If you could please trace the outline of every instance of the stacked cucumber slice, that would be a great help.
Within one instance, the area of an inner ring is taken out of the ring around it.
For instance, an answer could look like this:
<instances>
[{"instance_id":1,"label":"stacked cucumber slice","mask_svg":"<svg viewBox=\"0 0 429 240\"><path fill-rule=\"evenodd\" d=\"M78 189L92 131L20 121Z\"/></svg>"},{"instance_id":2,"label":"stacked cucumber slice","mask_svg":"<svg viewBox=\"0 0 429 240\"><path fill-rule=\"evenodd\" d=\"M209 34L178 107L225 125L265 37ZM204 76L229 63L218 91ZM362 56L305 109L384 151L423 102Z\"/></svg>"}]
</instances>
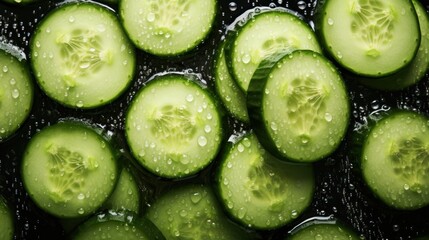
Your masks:
<instances>
[{"instance_id":1,"label":"stacked cucumber slice","mask_svg":"<svg viewBox=\"0 0 429 240\"><path fill-rule=\"evenodd\" d=\"M357 79L365 85L382 90L400 90L417 83L429 70L429 14L418 0L328 0L319 2L314 20L315 28L300 15L288 9L279 7L259 7L246 11L221 33L214 31L220 2L213 0L122 0L109 2L113 10L97 2L79 1L56 4L35 27L27 47L31 70L25 64L25 54L17 55L12 48L0 46L0 143L25 138L24 134L13 136L29 116L36 118L38 109L31 111L35 89L42 100L38 105L56 118L27 127L30 137L20 156L21 179L27 194L37 207L58 219L71 239L109 238L126 239L260 239L277 231L283 232L295 222L311 215L317 186L319 166L339 149L344 152L348 145L342 145L349 129L352 105L348 79ZM429 159L428 116L414 111L391 111L381 120L368 127L360 137L360 172L367 187L388 207L403 210L421 209L429 205ZM303 221L305 226L291 232L290 239L329 238L358 239L354 232L336 222L314 224ZM10 211L0 198L0 226L0 237L13 235L14 229ZM200 75L188 69L180 70L193 56L203 62ZM199 46L215 51L206 59L199 55ZM114 128L115 138L105 132L102 128ZM40 88L33 89L33 77ZM152 70L152 61L160 65ZM105 118L117 114L114 121ZM207 38L217 38L204 45Z\"/></svg>"}]
</instances>

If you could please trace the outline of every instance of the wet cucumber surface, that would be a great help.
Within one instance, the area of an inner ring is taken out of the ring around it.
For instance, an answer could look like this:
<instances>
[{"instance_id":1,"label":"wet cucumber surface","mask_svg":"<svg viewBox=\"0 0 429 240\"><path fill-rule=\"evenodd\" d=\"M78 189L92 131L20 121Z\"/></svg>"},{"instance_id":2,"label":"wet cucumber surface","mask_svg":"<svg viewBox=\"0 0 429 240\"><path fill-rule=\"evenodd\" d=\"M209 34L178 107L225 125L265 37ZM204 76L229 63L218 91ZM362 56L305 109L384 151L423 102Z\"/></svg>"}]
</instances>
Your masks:
<instances>
[{"instance_id":1,"label":"wet cucumber surface","mask_svg":"<svg viewBox=\"0 0 429 240\"><path fill-rule=\"evenodd\" d=\"M142 207L143 211L152 200L171 187L171 181L158 179L137 165L132 158L124 134L126 110L136 93L150 77L157 73L169 70L199 72L213 90L213 60L227 25L231 24L237 16L251 8L259 6L278 6L290 8L305 16L307 20L312 20L316 6L316 0L295 1L278 0L218 1L219 12L212 31L204 42L188 54L175 58L158 58L137 49L137 68L133 83L117 100L106 106L90 111L69 109L56 103L41 92L39 88L35 88L34 106L28 119L12 138L0 143L0 194L4 196L12 208L12 212L15 217L15 234L18 239L64 239L64 233L58 220L39 209L30 199L23 186L20 173L22 154L30 138L41 129L64 118L74 118L94 123L102 127L106 132L118 140L119 147L130 158L124 163L134 165L134 174L138 175L139 187L142 191L143 199ZM334 154L326 159L315 164L315 181L316 185L314 198L310 206L298 219L282 228L270 231L255 231L254 235L260 236L264 239L282 239L294 226L308 218L333 215L356 230L368 239L411 239L429 233L428 207L415 211L398 211L387 207L377 200L363 182L358 164L358 159L352 139L354 134L366 128L368 121L375 118L381 113L393 108L409 109L429 114L429 78L427 73L423 80L417 85L402 91L388 93L367 88L346 77L345 81L350 97L351 116L349 128L345 139ZM0 42L9 42L24 50L25 54L29 56L29 42L36 26L49 11L55 8L57 1L45 0L17 7L7 2L0 2ZM213 163L199 174L184 180L184 182L213 184L213 171L218 162L216 158ZM232 132L239 132L250 127L231 118L227 120ZM111 3L110 7L117 11L117 6ZM429 5L421 1L428 11Z\"/></svg>"}]
</instances>

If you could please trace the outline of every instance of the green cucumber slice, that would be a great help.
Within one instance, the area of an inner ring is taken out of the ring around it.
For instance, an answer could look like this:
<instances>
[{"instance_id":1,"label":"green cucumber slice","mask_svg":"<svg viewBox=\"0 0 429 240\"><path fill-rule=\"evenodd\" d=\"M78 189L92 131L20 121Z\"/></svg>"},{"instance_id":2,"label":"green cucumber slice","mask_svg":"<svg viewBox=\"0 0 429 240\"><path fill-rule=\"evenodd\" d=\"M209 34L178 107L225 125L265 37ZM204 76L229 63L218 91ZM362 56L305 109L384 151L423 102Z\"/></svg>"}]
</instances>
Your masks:
<instances>
[{"instance_id":1,"label":"green cucumber slice","mask_svg":"<svg viewBox=\"0 0 429 240\"><path fill-rule=\"evenodd\" d=\"M91 2L74 2L61 5L46 16L39 24L31 40L31 61L37 81L43 91L51 98L66 106L73 108L95 108L111 102L124 92L133 79L135 64L134 50L123 31L114 13L101 5Z\"/></svg>"},{"instance_id":2,"label":"green cucumber slice","mask_svg":"<svg viewBox=\"0 0 429 240\"><path fill-rule=\"evenodd\" d=\"M245 24L241 26L236 26L236 30L229 33L226 49L226 57L230 73L241 89L246 93L251 79L260 62L265 58L270 55L281 50L308 49L318 52L322 52L313 31L308 24L295 15L281 8L273 9L257 8L256 12L247 13L249 16Z\"/></svg>"},{"instance_id":3,"label":"green cucumber slice","mask_svg":"<svg viewBox=\"0 0 429 240\"><path fill-rule=\"evenodd\" d=\"M124 0L120 2L120 14L124 27L130 38L137 47L152 54L162 56L171 56L185 53L191 50L203 41L211 30L217 11L217 0L207 0L205 1L195 0Z\"/></svg>"},{"instance_id":4,"label":"green cucumber slice","mask_svg":"<svg viewBox=\"0 0 429 240\"><path fill-rule=\"evenodd\" d=\"M290 231L289 236L284 239L293 240L301 240L318 239L322 240L324 239L347 240L361 240L362 238L353 230L332 217L314 217L302 223Z\"/></svg>"},{"instance_id":5,"label":"green cucumber slice","mask_svg":"<svg viewBox=\"0 0 429 240\"><path fill-rule=\"evenodd\" d=\"M121 212L110 211L97 214L78 227L71 237L72 240L92 240L111 239L142 240L166 240L159 230L152 222L145 218L137 216L132 212L123 211Z\"/></svg>"},{"instance_id":6,"label":"green cucumber slice","mask_svg":"<svg viewBox=\"0 0 429 240\"><path fill-rule=\"evenodd\" d=\"M320 8L318 23L317 27L326 50L335 60L345 68L356 74L371 77L379 77L391 74L401 69L411 62L415 55L420 43L420 35L418 19L412 4L410 0L394 0L390 1L376 0L326 0Z\"/></svg>"},{"instance_id":7,"label":"green cucumber slice","mask_svg":"<svg viewBox=\"0 0 429 240\"><path fill-rule=\"evenodd\" d=\"M119 173L115 155L107 141L90 127L83 124L74 122L61 122L54 125L44 128L32 138L27 146L23 156L21 173L25 187L30 196L40 208L53 215L63 218L69 218L86 216L93 213L106 201L114 189Z\"/></svg>"},{"instance_id":8,"label":"green cucumber slice","mask_svg":"<svg viewBox=\"0 0 429 240\"><path fill-rule=\"evenodd\" d=\"M417 54L408 66L398 72L388 76L376 79L372 78L362 78L360 79L362 83L373 88L390 91L394 91L401 90L417 83L423 78L429 69L429 16L424 7L421 3L416 0L412 0L415 9L418 17L421 35L421 40L419 48Z\"/></svg>"},{"instance_id":9,"label":"green cucumber slice","mask_svg":"<svg viewBox=\"0 0 429 240\"><path fill-rule=\"evenodd\" d=\"M1 195L0 198L0 239L3 240L11 240L13 239L14 231L14 222L11 210L6 203L6 201Z\"/></svg>"},{"instance_id":10,"label":"green cucumber slice","mask_svg":"<svg viewBox=\"0 0 429 240\"><path fill-rule=\"evenodd\" d=\"M402 110L403 111L394 111L377 122L371 129L363 144L361 162L361 166L363 177L367 185L378 198L387 205L393 208L406 210L417 209L421 208L429 204L429 182L427 175L429 172L429 135L427 134L429 130L429 118L421 114L414 112Z\"/></svg>"},{"instance_id":11,"label":"green cucumber slice","mask_svg":"<svg viewBox=\"0 0 429 240\"><path fill-rule=\"evenodd\" d=\"M429 131L428 118L418 113L407 111L394 111L375 124L371 129L366 138L363 145L361 161L361 169L365 181L374 194L386 204L391 207L399 209L408 210L421 208L429 204L429 179L426 177L429 172L429 137L427 133Z\"/></svg>"},{"instance_id":12,"label":"green cucumber slice","mask_svg":"<svg viewBox=\"0 0 429 240\"><path fill-rule=\"evenodd\" d=\"M310 204L313 198L313 194L315 185L313 171L311 165L298 165L285 162L274 158L262 148L254 134L246 134L233 144L231 148L227 150L223 156L217 179L217 186L222 203L231 216L237 221L245 226L257 229L275 229L285 225L290 222L299 217Z\"/></svg>"},{"instance_id":13,"label":"green cucumber slice","mask_svg":"<svg viewBox=\"0 0 429 240\"><path fill-rule=\"evenodd\" d=\"M247 104L251 122L261 144L273 154L279 158L301 162L313 162L324 158L336 150L345 135L349 120L350 112L348 94L340 74L328 60L318 53L307 50L298 50L289 54L281 53L274 54L261 63L250 83L247 98Z\"/></svg>"},{"instance_id":14,"label":"green cucumber slice","mask_svg":"<svg viewBox=\"0 0 429 240\"><path fill-rule=\"evenodd\" d=\"M192 185L186 184L171 189L155 201L148 210L146 215L161 231L168 240L194 239L215 240L223 240L252 239L243 230L229 222L226 216L223 214L222 209L218 204L217 200L210 188L204 185Z\"/></svg>"},{"instance_id":15,"label":"green cucumber slice","mask_svg":"<svg viewBox=\"0 0 429 240\"><path fill-rule=\"evenodd\" d=\"M246 101L246 96L243 92L235 82L229 73L226 62L224 50L225 41L223 41L217 51L214 70L214 78L216 90L218 94L224 105L230 114L239 120L245 122L249 122L249 117L247 112Z\"/></svg>"},{"instance_id":16,"label":"green cucumber slice","mask_svg":"<svg viewBox=\"0 0 429 240\"><path fill-rule=\"evenodd\" d=\"M126 136L133 155L149 171L157 175L168 178L179 178L189 176L198 172L208 165L216 156L220 147L223 133L221 117L222 113L216 101L206 87L199 84L193 79L197 76L175 73L155 75L140 91L134 98L126 117Z\"/></svg>"},{"instance_id":17,"label":"green cucumber slice","mask_svg":"<svg viewBox=\"0 0 429 240\"><path fill-rule=\"evenodd\" d=\"M6 139L16 132L27 118L31 110L33 101L33 85L31 77L23 57L14 56L18 54L6 45L0 45L0 142Z\"/></svg>"}]
</instances>

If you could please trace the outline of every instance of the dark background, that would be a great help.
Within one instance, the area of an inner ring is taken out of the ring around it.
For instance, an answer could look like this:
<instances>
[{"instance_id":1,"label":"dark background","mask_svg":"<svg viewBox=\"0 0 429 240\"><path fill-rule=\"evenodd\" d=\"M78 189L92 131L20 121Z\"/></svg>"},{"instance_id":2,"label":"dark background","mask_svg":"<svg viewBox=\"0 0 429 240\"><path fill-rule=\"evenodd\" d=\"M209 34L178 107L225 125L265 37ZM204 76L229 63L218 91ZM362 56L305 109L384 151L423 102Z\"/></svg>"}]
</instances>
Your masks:
<instances>
[{"instance_id":1,"label":"dark background","mask_svg":"<svg viewBox=\"0 0 429 240\"><path fill-rule=\"evenodd\" d=\"M124 115L132 98L145 81L156 73L172 70L177 71L192 71L200 74L213 86L212 67L215 51L226 28L236 17L248 9L260 6L285 7L295 10L305 17L307 21L312 21L317 0L296 1L238 0L233 2L225 0L218 3L220 9L214 29L207 39L194 51L183 56L175 58L159 58L137 50L137 67L135 80L131 86L119 99L104 107L94 110L79 110L67 109L47 98L36 85L34 105L29 118L16 134L7 140L0 143L0 193L6 198L13 210L16 221L15 239L64 239L64 233L58 220L38 209L25 192L20 175L20 162L23 151L29 139L42 128L55 123L61 119L71 117L89 121L100 126L113 135L120 149L124 154L123 162L135 166L124 140ZM408 109L429 114L429 78L427 74L419 84L399 92L387 93L369 89L345 77L345 81L350 93L352 113L348 134L340 147L332 156L315 164L317 186L313 202L309 209L295 221L279 230L254 233L264 239L278 239L299 223L311 217L333 215L347 225L355 229L367 239L410 239L423 234L429 234L429 208L412 211L399 211L388 208L375 199L363 183L360 175L356 148L353 140L356 133L367 127L367 123L379 114L394 108ZM55 7L58 1L41 0L41 2L18 7L0 2L0 41L14 44L23 50L29 58L29 42L36 25L47 12ZM139 167L133 167L133 172L138 177L144 197L143 210L156 195L175 184L186 182L200 182L211 183L213 164L197 176L177 182L158 179ZM233 133L249 128L233 119L227 119ZM113 9L118 10L115 4L109 4Z\"/></svg>"}]
</instances>

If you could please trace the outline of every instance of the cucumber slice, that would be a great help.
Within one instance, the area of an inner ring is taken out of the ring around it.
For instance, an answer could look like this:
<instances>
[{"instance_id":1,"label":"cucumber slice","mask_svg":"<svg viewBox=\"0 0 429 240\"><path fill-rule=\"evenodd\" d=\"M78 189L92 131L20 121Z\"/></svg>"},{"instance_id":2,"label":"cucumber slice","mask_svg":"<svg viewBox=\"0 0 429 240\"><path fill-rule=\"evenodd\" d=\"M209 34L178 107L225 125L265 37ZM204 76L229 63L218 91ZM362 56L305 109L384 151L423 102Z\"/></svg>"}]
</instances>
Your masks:
<instances>
[{"instance_id":1,"label":"cucumber slice","mask_svg":"<svg viewBox=\"0 0 429 240\"><path fill-rule=\"evenodd\" d=\"M398 111L391 113L375 124L370 131L364 142L362 151L361 164L362 173L365 181L374 194L386 204L394 208L408 210L421 208L429 204L429 180L427 176L429 172L429 137L427 133L429 131L428 118L418 113L407 111Z\"/></svg>"},{"instance_id":2,"label":"cucumber slice","mask_svg":"<svg viewBox=\"0 0 429 240\"><path fill-rule=\"evenodd\" d=\"M324 239L347 240L361 240L362 238L353 230L343 224L337 220L330 217L326 218L319 217L315 217L304 222L298 226L291 230L289 237L285 238L291 240L301 240L318 239L322 240Z\"/></svg>"},{"instance_id":3,"label":"cucumber slice","mask_svg":"<svg viewBox=\"0 0 429 240\"><path fill-rule=\"evenodd\" d=\"M360 79L362 83L373 88L390 91L394 91L401 90L417 83L423 78L429 69L429 16L422 4L416 0L412 0L415 9L418 17L419 21L421 36L421 40L420 45L418 51L416 55L410 64L403 69L398 72L393 74L386 77L376 79L370 78L364 78Z\"/></svg>"},{"instance_id":4,"label":"cucumber slice","mask_svg":"<svg viewBox=\"0 0 429 240\"><path fill-rule=\"evenodd\" d=\"M168 240L194 239L215 240L226 240L251 239L243 230L229 222L223 212L210 188L204 185L181 185L180 187L172 189L163 195L152 204L148 211L146 216L157 226Z\"/></svg>"},{"instance_id":5,"label":"cucumber slice","mask_svg":"<svg viewBox=\"0 0 429 240\"><path fill-rule=\"evenodd\" d=\"M133 79L135 64L135 56L133 47L129 42L120 25L114 13L101 5L90 2L75 2L61 5L46 16L38 26L31 40L31 60L35 75L42 90L51 98L66 106L73 108L95 108L111 102L124 92Z\"/></svg>"},{"instance_id":6,"label":"cucumber slice","mask_svg":"<svg viewBox=\"0 0 429 240\"><path fill-rule=\"evenodd\" d=\"M216 101L206 88L193 80L197 76L175 73L157 75L143 87L133 100L126 116L126 134L129 145L136 159L148 170L157 175L168 178L179 178L192 175L198 172L208 165L216 156L221 144L223 132L221 118L222 114Z\"/></svg>"},{"instance_id":7,"label":"cucumber slice","mask_svg":"<svg viewBox=\"0 0 429 240\"><path fill-rule=\"evenodd\" d=\"M78 229L72 234L71 239L74 240L92 240L111 239L142 240L165 240L164 236L154 224L146 218L140 217L131 212L121 212L109 211L100 213L90 219L78 227Z\"/></svg>"},{"instance_id":8,"label":"cucumber slice","mask_svg":"<svg viewBox=\"0 0 429 240\"><path fill-rule=\"evenodd\" d=\"M117 211L121 211L125 210L137 213L138 214L140 210L140 191L136 181L134 177L131 172L127 168L123 168L116 186L115 189L107 201L104 203L103 208Z\"/></svg>"},{"instance_id":9,"label":"cucumber slice","mask_svg":"<svg viewBox=\"0 0 429 240\"><path fill-rule=\"evenodd\" d=\"M5 200L1 195L0 198L0 239L3 240L11 240L13 239L14 231L14 221L12 215L12 213Z\"/></svg>"},{"instance_id":10,"label":"cucumber slice","mask_svg":"<svg viewBox=\"0 0 429 240\"><path fill-rule=\"evenodd\" d=\"M39 1L37 0L1 0L4 2L16 5L25 5L31 3Z\"/></svg>"},{"instance_id":11,"label":"cucumber slice","mask_svg":"<svg viewBox=\"0 0 429 240\"><path fill-rule=\"evenodd\" d=\"M1 45L0 48L0 142L9 137L16 132L27 118L31 110L33 101L33 86L30 74L25 63L24 59L18 57L12 49L5 45Z\"/></svg>"},{"instance_id":12,"label":"cucumber slice","mask_svg":"<svg viewBox=\"0 0 429 240\"><path fill-rule=\"evenodd\" d=\"M230 73L236 82L244 92L246 92L253 74L262 60L266 57L281 50L307 49L319 52L321 52L320 48L314 33L308 24L295 15L281 8L273 9L257 8L254 13L245 13L249 15L245 24L241 27L237 23L236 30L229 33L226 49L226 57Z\"/></svg>"},{"instance_id":13,"label":"cucumber slice","mask_svg":"<svg viewBox=\"0 0 429 240\"><path fill-rule=\"evenodd\" d=\"M241 139L234 143L232 147L225 152L221 163L217 180L217 185L220 197L225 208L233 218L245 226L258 229L275 229L281 227L299 217L302 213L311 203L315 186L313 173L311 165L298 165L284 162L274 158L262 148L254 134L245 134Z\"/></svg>"},{"instance_id":14,"label":"cucumber slice","mask_svg":"<svg viewBox=\"0 0 429 240\"><path fill-rule=\"evenodd\" d=\"M116 158L108 142L91 128L81 123L69 122L61 122L49 127L44 128L31 139L24 153L22 164L22 176L25 187L31 197L40 208L53 215L63 218L72 218L91 214L101 206L113 191L119 174Z\"/></svg>"},{"instance_id":15,"label":"cucumber slice","mask_svg":"<svg viewBox=\"0 0 429 240\"><path fill-rule=\"evenodd\" d=\"M247 104L252 125L259 140L264 147L277 157L298 162L314 162L327 156L335 150L341 142L346 132L350 113L348 95L341 76L330 62L320 54L307 50L297 50L290 54L280 53L273 55L262 62L252 78L248 91Z\"/></svg>"},{"instance_id":16,"label":"cucumber slice","mask_svg":"<svg viewBox=\"0 0 429 240\"><path fill-rule=\"evenodd\" d=\"M227 67L224 50L225 41L223 41L218 49L215 61L214 74L214 78L216 90L218 94L224 105L230 114L239 120L245 122L249 122L249 117L247 112L246 101L246 96L232 78Z\"/></svg>"},{"instance_id":17,"label":"cucumber slice","mask_svg":"<svg viewBox=\"0 0 429 240\"><path fill-rule=\"evenodd\" d=\"M420 43L420 35L418 19L412 4L410 0L394 0L390 1L376 0L327 0L320 8L318 23L318 27L322 42L328 52L337 62L350 71L356 74L371 77L377 77L389 75L399 70L409 64L415 55Z\"/></svg>"},{"instance_id":18,"label":"cucumber slice","mask_svg":"<svg viewBox=\"0 0 429 240\"><path fill-rule=\"evenodd\" d=\"M137 47L152 54L162 56L169 56L182 54L191 50L203 41L211 30L217 11L217 0L207 0L203 1L197 0L124 0L120 2L120 14L124 27L130 38Z\"/></svg>"}]
</instances>

